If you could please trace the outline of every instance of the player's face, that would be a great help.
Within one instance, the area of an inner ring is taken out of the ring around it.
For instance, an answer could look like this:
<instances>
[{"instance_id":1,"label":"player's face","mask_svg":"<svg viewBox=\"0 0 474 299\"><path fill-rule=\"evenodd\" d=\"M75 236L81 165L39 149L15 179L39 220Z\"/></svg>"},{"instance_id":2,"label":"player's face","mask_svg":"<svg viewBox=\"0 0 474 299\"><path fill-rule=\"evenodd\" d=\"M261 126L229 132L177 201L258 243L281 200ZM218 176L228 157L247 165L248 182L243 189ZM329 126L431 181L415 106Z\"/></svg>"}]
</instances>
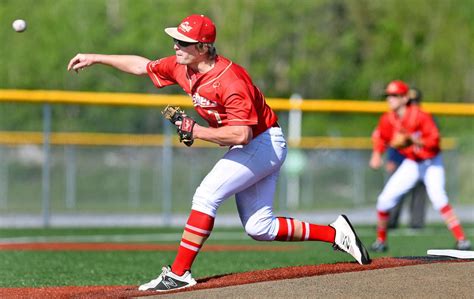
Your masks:
<instances>
[{"instance_id":1,"label":"player's face","mask_svg":"<svg viewBox=\"0 0 474 299\"><path fill-rule=\"evenodd\" d=\"M390 109L393 111L396 111L402 107L406 105L407 99L407 97L406 96L398 95L387 95L386 98L388 104Z\"/></svg>"},{"instance_id":2,"label":"player's face","mask_svg":"<svg viewBox=\"0 0 474 299\"><path fill-rule=\"evenodd\" d=\"M199 53L196 47L196 43L189 43L181 41L174 39L174 49L176 53L177 63L185 65L189 65L197 62L197 58L199 57Z\"/></svg>"}]
</instances>

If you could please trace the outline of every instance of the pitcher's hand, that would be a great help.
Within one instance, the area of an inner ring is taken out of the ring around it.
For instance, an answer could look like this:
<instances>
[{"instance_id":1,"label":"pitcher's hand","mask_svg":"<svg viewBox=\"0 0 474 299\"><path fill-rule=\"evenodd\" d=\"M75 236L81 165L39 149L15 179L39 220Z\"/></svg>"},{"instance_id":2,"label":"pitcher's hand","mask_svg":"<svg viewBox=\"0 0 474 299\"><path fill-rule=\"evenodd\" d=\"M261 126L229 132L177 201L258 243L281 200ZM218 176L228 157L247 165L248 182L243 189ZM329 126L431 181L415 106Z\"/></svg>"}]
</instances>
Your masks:
<instances>
[{"instance_id":1,"label":"pitcher's hand","mask_svg":"<svg viewBox=\"0 0 474 299\"><path fill-rule=\"evenodd\" d=\"M86 67L88 67L96 63L95 58L94 60L95 55L93 54L78 54L70 60L67 69L68 71L73 70L77 73L79 70L83 70Z\"/></svg>"}]
</instances>

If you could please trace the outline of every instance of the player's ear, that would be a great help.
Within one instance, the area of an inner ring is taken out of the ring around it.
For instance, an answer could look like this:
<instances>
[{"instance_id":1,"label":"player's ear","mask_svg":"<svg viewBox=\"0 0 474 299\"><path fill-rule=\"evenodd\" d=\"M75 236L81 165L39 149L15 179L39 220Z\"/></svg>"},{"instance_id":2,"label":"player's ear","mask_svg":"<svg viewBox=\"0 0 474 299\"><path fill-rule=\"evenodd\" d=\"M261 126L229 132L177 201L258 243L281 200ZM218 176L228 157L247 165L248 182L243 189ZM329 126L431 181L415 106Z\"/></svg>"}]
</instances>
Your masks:
<instances>
[{"instance_id":1,"label":"player's ear","mask_svg":"<svg viewBox=\"0 0 474 299\"><path fill-rule=\"evenodd\" d=\"M206 44L202 43L198 43L196 46L199 53L201 54L205 54L208 50L208 46Z\"/></svg>"}]
</instances>

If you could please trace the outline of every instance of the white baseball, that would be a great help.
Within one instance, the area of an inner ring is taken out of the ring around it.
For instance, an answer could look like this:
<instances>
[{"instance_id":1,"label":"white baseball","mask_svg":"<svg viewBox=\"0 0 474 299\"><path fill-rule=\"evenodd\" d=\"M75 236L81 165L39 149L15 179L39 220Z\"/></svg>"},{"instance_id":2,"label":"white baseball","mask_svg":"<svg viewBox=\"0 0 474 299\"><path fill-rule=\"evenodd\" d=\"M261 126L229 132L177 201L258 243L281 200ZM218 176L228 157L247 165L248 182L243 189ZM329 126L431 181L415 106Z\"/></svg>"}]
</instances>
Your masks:
<instances>
[{"instance_id":1,"label":"white baseball","mask_svg":"<svg viewBox=\"0 0 474 299\"><path fill-rule=\"evenodd\" d=\"M16 19L12 24L13 29L17 32L22 32L26 30L27 25L25 21L25 20L20 19Z\"/></svg>"}]
</instances>

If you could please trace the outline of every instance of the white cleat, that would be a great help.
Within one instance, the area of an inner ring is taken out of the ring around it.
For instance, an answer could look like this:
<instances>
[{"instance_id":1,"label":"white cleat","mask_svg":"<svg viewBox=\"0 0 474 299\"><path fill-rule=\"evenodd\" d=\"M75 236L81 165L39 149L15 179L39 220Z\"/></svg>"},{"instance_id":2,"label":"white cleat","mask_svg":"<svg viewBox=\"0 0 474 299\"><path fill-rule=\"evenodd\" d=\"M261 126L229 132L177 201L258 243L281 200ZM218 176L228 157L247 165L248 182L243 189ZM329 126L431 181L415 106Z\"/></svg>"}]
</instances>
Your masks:
<instances>
[{"instance_id":1,"label":"white cleat","mask_svg":"<svg viewBox=\"0 0 474 299\"><path fill-rule=\"evenodd\" d=\"M348 219L345 215L340 215L330 226L334 228L336 232L333 247L338 250L346 252L353 256L359 264L363 265L370 264L371 261L368 253L366 249L358 237L356 233Z\"/></svg>"},{"instance_id":2,"label":"white cleat","mask_svg":"<svg viewBox=\"0 0 474 299\"><path fill-rule=\"evenodd\" d=\"M172 272L170 266L162 267L162 273L156 278L147 283L140 285L138 289L141 291L157 291L159 292L175 290L190 287L197 283L192 277L190 271L186 271L181 277L177 275Z\"/></svg>"}]
</instances>

